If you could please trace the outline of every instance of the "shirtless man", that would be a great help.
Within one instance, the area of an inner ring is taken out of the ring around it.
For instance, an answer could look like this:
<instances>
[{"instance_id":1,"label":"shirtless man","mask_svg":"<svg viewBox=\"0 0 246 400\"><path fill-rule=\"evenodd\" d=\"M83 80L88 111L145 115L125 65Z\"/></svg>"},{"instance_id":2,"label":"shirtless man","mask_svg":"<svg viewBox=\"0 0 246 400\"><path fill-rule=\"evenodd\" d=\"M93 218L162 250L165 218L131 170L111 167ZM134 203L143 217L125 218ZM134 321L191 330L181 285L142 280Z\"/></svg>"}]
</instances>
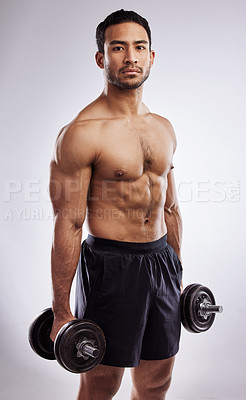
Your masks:
<instances>
[{"instance_id":1,"label":"shirtless man","mask_svg":"<svg viewBox=\"0 0 246 400\"><path fill-rule=\"evenodd\" d=\"M154 61L155 54L151 47L151 35L147 21L136 13L120 10L107 17L97 28L97 44L96 63L104 72L105 86L101 95L79 113L77 117L61 131L57 139L51 167L50 193L55 215L54 236L52 250L52 269L54 322L50 338L54 339L61 326L75 317L90 319L99 324L104 332L107 344L106 354L100 365L81 375L81 384L77 400L108 400L113 398L120 386L125 367L132 367L132 400L163 400L170 385L175 355L178 351L180 334L179 301L180 297L182 269L180 258L181 234L182 228L173 175L173 156L176 146L176 138L170 122L161 116L151 113L142 101L143 82L147 79ZM73 316L70 307L70 289L77 268L76 310ZM86 217L90 234L81 246L83 224Z\"/></svg>"}]
</instances>

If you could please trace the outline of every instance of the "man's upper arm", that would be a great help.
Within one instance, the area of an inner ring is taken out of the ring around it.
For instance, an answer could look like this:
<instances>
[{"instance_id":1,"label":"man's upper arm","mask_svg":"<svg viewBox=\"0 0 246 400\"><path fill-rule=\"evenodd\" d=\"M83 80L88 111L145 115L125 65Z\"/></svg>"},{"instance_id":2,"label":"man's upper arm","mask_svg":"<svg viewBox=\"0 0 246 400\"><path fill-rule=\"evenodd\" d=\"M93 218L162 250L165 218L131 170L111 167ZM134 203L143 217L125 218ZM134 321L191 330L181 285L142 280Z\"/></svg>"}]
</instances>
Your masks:
<instances>
[{"instance_id":1,"label":"man's upper arm","mask_svg":"<svg viewBox=\"0 0 246 400\"><path fill-rule=\"evenodd\" d=\"M168 173L167 178L167 184L166 199L165 203L164 210L169 213L174 209L178 209L178 201L176 188L173 170L172 170Z\"/></svg>"},{"instance_id":2,"label":"man's upper arm","mask_svg":"<svg viewBox=\"0 0 246 400\"><path fill-rule=\"evenodd\" d=\"M178 201L176 188L173 169L173 166L172 166L167 176L167 189L166 194L165 211L166 211L170 213L173 209L178 208ZM172 124L167 120L166 120L169 133L172 139L173 145L173 156L175 152L176 151L177 143L176 137Z\"/></svg>"},{"instance_id":3,"label":"man's upper arm","mask_svg":"<svg viewBox=\"0 0 246 400\"><path fill-rule=\"evenodd\" d=\"M90 128L84 123L76 123L71 126L63 130L58 137L55 148L54 156L51 162L50 169L50 195L53 207L55 217L62 218L63 221L67 221L71 224L77 227L81 227L84 221L86 212L87 195L92 172L92 165L96 156L96 150Z\"/></svg>"}]
</instances>

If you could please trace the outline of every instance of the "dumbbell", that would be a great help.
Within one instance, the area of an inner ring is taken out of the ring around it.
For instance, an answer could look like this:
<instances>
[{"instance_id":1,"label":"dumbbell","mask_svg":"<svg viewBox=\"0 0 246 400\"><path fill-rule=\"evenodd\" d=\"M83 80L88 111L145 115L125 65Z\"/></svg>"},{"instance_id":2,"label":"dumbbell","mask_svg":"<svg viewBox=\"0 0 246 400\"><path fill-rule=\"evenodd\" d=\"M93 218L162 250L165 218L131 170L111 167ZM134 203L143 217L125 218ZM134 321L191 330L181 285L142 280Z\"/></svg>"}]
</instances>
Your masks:
<instances>
[{"instance_id":1,"label":"dumbbell","mask_svg":"<svg viewBox=\"0 0 246 400\"><path fill-rule=\"evenodd\" d=\"M38 355L46 359L53 360L57 360L60 365L70 372L81 373L88 371L100 363L105 353L106 347L106 341L102 330L96 323L89 320L73 320L64 325L58 333L54 343L50 338L50 334L54 318L52 309L48 308L41 312L31 325L29 331L29 341L32 348ZM185 329L193 333L199 333L204 332L211 328L215 318L215 313L221 313L223 310L222 306L216 306L214 296L210 289L202 285L194 283L185 288L181 296L180 303L181 321Z\"/></svg>"},{"instance_id":2,"label":"dumbbell","mask_svg":"<svg viewBox=\"0 0 246 400\"><path fill-rule=\"evenodd\" d=\"M102 330L96 323L89 320L72 320L63 326L58 333L54 343L50 338L50 333L52 328L54 317L53 312L51 308L47 308L38 315L29 328L29 342L33 350L41 357L50 360L57 360L60 365L67 370L74 373L82 373L90 370L100 363L105 353L106 347L106 341Z\"/></svg>"},{"instance_id":3,"label":"dumbbell","mask_svg":"<svg viewBox=\"0 0 246 400\"><path fill-rule=\"evenodd\" d=\"M181 296L180 303L181 317L181 321L185 329L190 332L195 333L199 333L204 332L211 328L215 318L215 313L223 313L223 307L216 305L215 299L213 294L211 290L205 286L195 283L187 286L184 290Z\"/></svg>"}]
</instances>

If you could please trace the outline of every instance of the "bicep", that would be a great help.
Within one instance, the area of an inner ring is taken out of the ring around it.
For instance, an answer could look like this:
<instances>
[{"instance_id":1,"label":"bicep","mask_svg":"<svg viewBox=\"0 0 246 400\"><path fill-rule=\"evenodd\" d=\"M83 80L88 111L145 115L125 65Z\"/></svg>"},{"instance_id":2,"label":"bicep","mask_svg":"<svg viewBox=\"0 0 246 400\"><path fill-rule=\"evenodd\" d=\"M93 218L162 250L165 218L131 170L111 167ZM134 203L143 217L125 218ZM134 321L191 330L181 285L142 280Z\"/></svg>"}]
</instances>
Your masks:
<instances>
[{"instance_id":1,"label":"bicep","mask_svg":"<svg viewBox=\"0 0 246 400\"><path fill-rule=\"evenodd\" d=\"M174 175L173 170L170 170L170 171L167 176L167 183L166 198L165 205L164 207L165 211L170 212L173 208L178 207L178 201L176 187Z\"/></svg>"},{"instance_id":2,"label":"bicep","mask_svg":"<svg viewBox=\"0 0 246 400\"><path fill-rule=\"evenodd\" d=\"M67 221L71 224L77 226L82 226L85 218L86 212L87 195L90 181L92 168L89 166L83 168L72 173L65 173L60 169L55 161L51 161L50 183L49 187L51 200L55 217L61 218L63 221Z\"/></svg>"},{"instance_id":3,"label":"bicep","mask_svg":"<svg viewBox=\"0 0 246 400\"><path fill-rule=\"evenodd\" d=\"M76 226L82 226L85 218L87 201L88 190L92 173L92 166L96 156L96 149L95 140L92 135L91 128L84 124L76 124L63 131L59 136L56 145L54 157L51 163L50 174L50 196L52 203L55 217L60 217Z\"/></svg>"},{"instance_id":4,"label":"bicep","mask_svg":"<svg viewBox=\"0 0 246 400\"><path fill-rule=\"evenodd\" d=\"M60 170L56 163L52 161L51 165L50 182L49 188L50 190L50 196L55 216L59 215L69 219L74 223L83 223L85 217L87 196L91 175L91 166L85 167L74 173L66 174Z\"/></svg>"}]
</instances>

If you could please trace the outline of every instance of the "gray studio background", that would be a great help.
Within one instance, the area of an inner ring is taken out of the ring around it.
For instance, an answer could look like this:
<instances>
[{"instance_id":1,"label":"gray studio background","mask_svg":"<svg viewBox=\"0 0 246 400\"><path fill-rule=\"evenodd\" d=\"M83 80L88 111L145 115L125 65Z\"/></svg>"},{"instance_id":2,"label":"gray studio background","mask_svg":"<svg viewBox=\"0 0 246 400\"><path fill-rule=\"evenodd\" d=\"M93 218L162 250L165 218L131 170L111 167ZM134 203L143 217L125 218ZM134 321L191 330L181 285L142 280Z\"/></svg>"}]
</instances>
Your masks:
<instances>
[{"instance_id":1,"label":"gray studio background","mask_svg":"<svg viewBox=\"0 0 246 400\"><path fill-rule=\"evenodd\" d=\"M2 0L0 16L1 60L1 263L0 289L1 299L0 351L1 373L1 399L15 399L74 399L77 393L79 377L64 370L55 362L50 362L37 357L29 347L27 339L28 326L37 313L51 304L50 258L53 223L48 194L49 165L56 137L61 127L70 122L80 110L99 95L103 88L102 72L94 62L96 25L110 13L120 8L133 9L148 19L151 26L156 59L151 75L144 88L144 101L151 110L170 119L177 134L178 146L174 161L177 187L184 225L183 251L184 285L194 282L204 283L213 290L217 299L224 307L224 313L216 318L216 322L209 332L198 335L182 331L181 348L175 364L172 386L168 395L168 400L192 400L205 399L242 400L246 397L245 369L245 204L245 49L245 1L236 0L178 1L123 1L42 0ZM131 382L129 370L127 370L120 390L114 399L123 400L129 398ZM85 228L83 238L88 234Z\"/></svg>"}]
</instances>

